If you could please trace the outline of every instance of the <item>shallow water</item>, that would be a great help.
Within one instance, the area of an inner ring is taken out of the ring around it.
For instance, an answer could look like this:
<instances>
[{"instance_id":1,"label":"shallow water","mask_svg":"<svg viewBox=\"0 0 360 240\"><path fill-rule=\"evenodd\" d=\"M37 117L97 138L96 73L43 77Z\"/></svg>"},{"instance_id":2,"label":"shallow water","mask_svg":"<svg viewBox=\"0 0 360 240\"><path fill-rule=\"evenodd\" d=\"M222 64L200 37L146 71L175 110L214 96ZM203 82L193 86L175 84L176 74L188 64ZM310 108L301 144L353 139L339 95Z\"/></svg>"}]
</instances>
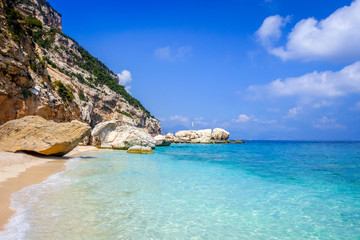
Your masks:
<instances>
[{"instance_id":1,"label":"shallow water","mask_svg":"<svg viewBox=\"0 0 360 240\"><path fill-rule=\"evenodd\" d=\"M360 143L350 142L250 142L246 144L197 145L173 145L167 148L157 148L153 155L131 155L123 151L103 150L88 158L74 159L67 164L68 170L53 176L43 183L26 188L14 194L12 200L12 207L17 210L4 232L0 233L0 239L360 239Z\"/></svg>"}]
</instances>

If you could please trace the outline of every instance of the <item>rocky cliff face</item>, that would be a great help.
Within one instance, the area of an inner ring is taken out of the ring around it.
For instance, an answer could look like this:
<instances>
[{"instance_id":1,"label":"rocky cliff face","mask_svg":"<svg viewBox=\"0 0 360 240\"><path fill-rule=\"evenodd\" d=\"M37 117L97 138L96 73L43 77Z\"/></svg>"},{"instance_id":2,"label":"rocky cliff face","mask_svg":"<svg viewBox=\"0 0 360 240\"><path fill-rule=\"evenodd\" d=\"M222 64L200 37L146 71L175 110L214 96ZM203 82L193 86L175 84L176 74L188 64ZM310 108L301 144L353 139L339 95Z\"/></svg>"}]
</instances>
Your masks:
<instances>
[{"instance_id":1,"label":"rocky cliff face","mask_svg":"<svg viewBox=\"0 0 360 240\"><path fill-rule=\"evenodd\" d=\"M94 126L99 122L111 120L121 120L130 125L146 129L150 133L157 134L161 132L160 122L150 115L140 102L125 91L124 87L118 84L118 77L101 62L90 54L75 41L61 32L61 16L45 0L0 0L0 124L12 119L16 119L28 115L39 115L45 118L60 122L74 120L79 120Z\"/></svg>"}]
</instances>

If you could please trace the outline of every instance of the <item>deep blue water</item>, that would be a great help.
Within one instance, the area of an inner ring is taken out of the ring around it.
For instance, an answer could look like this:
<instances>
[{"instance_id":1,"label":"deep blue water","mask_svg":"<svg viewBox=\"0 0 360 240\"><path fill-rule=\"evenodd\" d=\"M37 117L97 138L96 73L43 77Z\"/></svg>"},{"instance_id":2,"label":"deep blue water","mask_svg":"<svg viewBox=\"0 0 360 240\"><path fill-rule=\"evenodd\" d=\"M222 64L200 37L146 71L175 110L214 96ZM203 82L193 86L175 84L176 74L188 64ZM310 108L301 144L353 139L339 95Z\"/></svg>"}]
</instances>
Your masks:
<instances>
[{"instance_id":1,"label":"deep blue water","mask_svg":"<svg viewBox=\"0 0 360 240\"><path fill-rule=\"evenodd\" d=\"M43 183L29 187L13 195L13 207L17 212L0 237L12 239L360 239L360 142L280 142L252 141L245 144L193 145L179 144L164 148L157 148L153 155L131 155L124 151L104 150L94 153L90 157L72 160L68 164L68 170L53 176Z\"/></svg>"}]
</instances>

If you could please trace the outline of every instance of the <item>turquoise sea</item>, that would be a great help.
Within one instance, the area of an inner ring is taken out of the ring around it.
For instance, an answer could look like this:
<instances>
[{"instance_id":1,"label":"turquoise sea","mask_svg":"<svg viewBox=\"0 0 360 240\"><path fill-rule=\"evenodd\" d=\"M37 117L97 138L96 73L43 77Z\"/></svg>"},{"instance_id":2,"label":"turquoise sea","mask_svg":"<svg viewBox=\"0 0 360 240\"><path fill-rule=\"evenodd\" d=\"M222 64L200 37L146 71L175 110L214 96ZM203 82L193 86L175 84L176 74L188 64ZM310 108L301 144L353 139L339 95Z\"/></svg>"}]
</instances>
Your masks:
<instances>
[{"instance_id":1,"label":"turquoise sea","mask_svg":"<svg viewBox=\"0 0 360 240\"><path fill-rule=\"evenodd\" d=\"M0 239L164 239L360 239L360 142L301 142L251 141L244 144L195 145L176 144L166 148L157 148L153 155L131 155L124 151L106 150L95 152L88 157L73 159L68 162L66 171L54 175L43 183L26 188L12 195L12 208L17 211L4 231L0 233Z\"/></svg>"}]
</instances>

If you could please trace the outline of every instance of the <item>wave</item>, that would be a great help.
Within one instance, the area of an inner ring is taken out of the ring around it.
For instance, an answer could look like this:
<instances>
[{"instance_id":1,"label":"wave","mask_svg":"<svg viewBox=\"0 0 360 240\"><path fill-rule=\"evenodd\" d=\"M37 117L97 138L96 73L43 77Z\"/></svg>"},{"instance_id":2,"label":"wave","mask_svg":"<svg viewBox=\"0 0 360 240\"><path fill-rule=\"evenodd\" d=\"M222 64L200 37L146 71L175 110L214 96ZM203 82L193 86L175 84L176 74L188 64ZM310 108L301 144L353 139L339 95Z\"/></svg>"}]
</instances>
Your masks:
<instances>
[{"instance_id":1,"label":"wave","mask_svg":"<svg viewBox=\"0 0 360 240\"><path fill-rule=\"evenodd\" d=\"M58 173L52 175L46 180L41 183L33 185L26 187L19 191L12 194L11 199L11 209L15 211L15 212L10 218L8 223L4 227L5 230L0 232L0 239L9 240L18 240L25 239L25 235L30 229L31 224L26 220L28 215L34 214L31 209L39 202L39 198L45 193L52 191L56 191L63 186L71 184L74 181L67 177L65 177L65 173L70 170L75 168L79 164L80 158L71 158L65 163L66 169Z\"/></svg>"}]
</instances>

